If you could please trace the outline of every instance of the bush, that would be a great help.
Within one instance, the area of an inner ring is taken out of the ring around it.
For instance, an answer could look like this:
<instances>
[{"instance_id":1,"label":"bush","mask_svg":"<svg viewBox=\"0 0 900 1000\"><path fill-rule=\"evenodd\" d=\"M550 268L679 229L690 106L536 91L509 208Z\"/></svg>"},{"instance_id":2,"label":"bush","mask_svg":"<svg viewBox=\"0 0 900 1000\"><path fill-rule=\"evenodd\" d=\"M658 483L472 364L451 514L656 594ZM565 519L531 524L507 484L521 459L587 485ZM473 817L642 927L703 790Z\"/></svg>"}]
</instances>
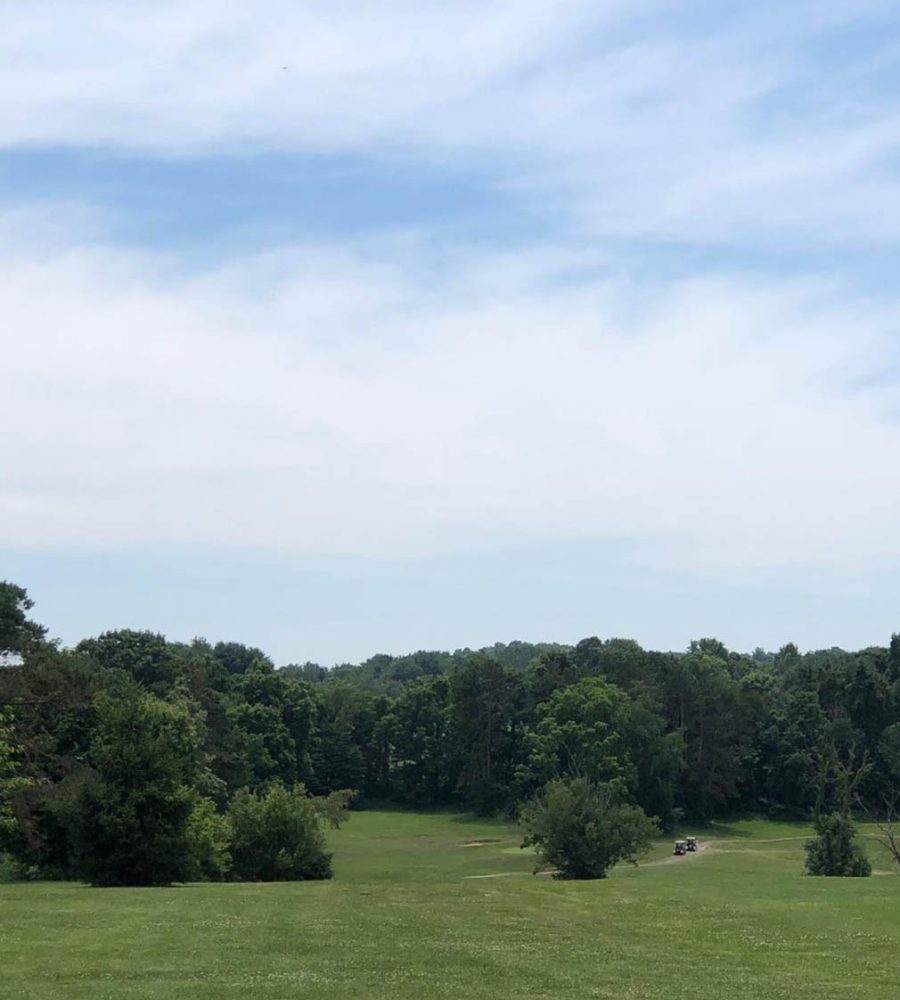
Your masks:
<instances>
[{"instance_id":1,"label":"bush","mask_svg":"<svg viewBox=\"0 0 900 1000\"><path fill-rule=\"evenodd\" d=\"M101 706L100 721L89 751L90 770L85 776L70 808L77 872L95 885L165 885L186 879L190 857L187 830L194 799L189 783L196 746L196 734L187 711L146 694L132 695L122 699L105 701Z\"/></svg>"},{"instance_id":2,"label":"bush","mask_svg":"<svg viewBox=\"0 0 900 1000\"><path fill-rule=\"evenodd\" d=\"M535 872L549 868L556 868L556 878L602 879L616 863L623 860L635 863L638 856L649 848L651 838L659 830L657 821L648 817L639 807L623 802L617 790L607 784L596 785L583 778L561 779L548 783L540 794L522 810L521 823L527 833L522 846L536 846L538 857Z\"/></svg>"},{"instance_id":3,"label":"bush","mask_svg":"<svg viewBox=\"0 0 900 1000\"><path fill-rule=\"evenodd\" d=\"M304 786L300 783L290 790L277 783L265 795L258 795L245 789L235 795L229 812L233 831L232 851L234 876L238 879L256 881L285 881L332 878L331 855L325 848L325 839L317 811Z\"/></svg>"},{"instance_id":4,"label":"bush","mask_svg":"<svg viewBox=\"0 0 900 1000\"><path fill-rule=\"evenodd\" d=\"M232 870L232 858L230 848L232 837L231 820L217 811L215 803L211 799L199 797L194 800L186 831L189 854L187 877L189 881L223 881Z\"/></svg>"},{"instance_id":5,"label":"bush","mask_svg":"<svg viewBox=\"0 0 900 1000\"><path fill-rule=\"evenodd\" d=\"M12 807L12 798L16 792L27 786L28 782L19 772L12 727L0 711L0 847L5 846L6 840L15 832L16 822Z\"/></svg>"},{"instance_id":6,"label":"bush","mask_svg":"<svg viewBox=\"0 0 900 1000\"><path fill-rule=\"evenodd\" d=\"M333 829L338 829L347 820L351 804L358 794L357 789L338 789L326 795L313 797L311 801L319 817Z\"/></svg>"},{"instance_id":7,"label":"bush","mask_svg":"<svg viewBox=\"0 0 900 1000\"><path fill-rule=\"evenodd\" d=\"M817 837L804 844L807 856L806 868L807 874L819 876L867 877L871 874L871 866L861 845L855 842L856 831L850 819L838 812L820 816L816 823Z\"/></svg>"}]
</instances>

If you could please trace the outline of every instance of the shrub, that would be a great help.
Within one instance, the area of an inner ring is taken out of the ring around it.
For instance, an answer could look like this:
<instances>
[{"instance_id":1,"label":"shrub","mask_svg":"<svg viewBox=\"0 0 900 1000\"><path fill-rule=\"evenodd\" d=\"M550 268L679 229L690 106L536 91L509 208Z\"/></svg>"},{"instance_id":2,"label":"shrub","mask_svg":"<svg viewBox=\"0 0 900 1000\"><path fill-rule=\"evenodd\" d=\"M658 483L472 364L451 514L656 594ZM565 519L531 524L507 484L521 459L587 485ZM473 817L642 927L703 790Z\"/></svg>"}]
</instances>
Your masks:
<instances>
[{"instance_id":1,"label":"shrub","mask_svg":"<svg viewBox=\"0 0 900 1000\"><path fill-rule=\"evenodd\" d=\"M837 812L818 817L816 825L817 836L805 844L807 874L821 876L865 877L871 875L871 866L861 845L855 842L856 830L847 816Z\"/></svg>"},{"instance_id":2,"label":"shrub","mask_svg":"<svg viewBox=\"0 0 900 1000\"><path fill-rule=\"evenodd\" d=\"M116 700L108 699L101 705L100 720L88 757L92 768L85 776L72 804L72 823L77 871L95 885L164 885L187 878L189 858L187 827L194 799L189 783L196 744L196 733L187 711L144 693Z\"/></svg>"},{"instance_id":3,"label":"shrub","mask_svg":"<svg viewBox=\"0 0 900 1000\"><path fill-rule=\"evenodd\" d=\"M311 801L319 817L333 829L338 829L348 818L350 805L359 793L356 789L338 789L326 795L313 797Z\"/></svg>"},{"instance_id":4,"label":"shrub","mask_svg":"<svg viewBox=\"0 0 900 1000\"><path fill-rule=\"evenodd\" d=\"M232 830L230 818L219 813L214 802L209 798L196 797L186 829L189 855L187 878L191 881L222 881L230 873L232 866L231 850Z\"/></svg>"},{"instance_id":5,"label":"shrub","mask_svg":"<svg viewBox=\"0 0 900 1000\"><path fill-rule=\"evenodd\" d=\"M585 777L550 781L536 798L525 807L521 816L521 823L526 832L523 846L533 845L537 850L538 862L534 871L555 868L557 878L602 879L617 862L625 860L636 864L637 857L649 848L651 837L659 830L657 821L648 817L639 807L624 802L615 788L607 784L595 785Z\"/></svg>"},{"instance_id":6,"label":"shrub","mask_svg":"<svg viewBox=\"0 0 900 1000\"><path fill-rule=\"evenodd\" d=\"M325 839L317 811L304 786L300 783L290 790L276 783L266 794L258 795L245 789L236 794L231 804L230 815L233 831L232 851L234 876L239 879L262 881L283 881L331 878L331 854L325 850Z\"/></svg>"}]
</instances>

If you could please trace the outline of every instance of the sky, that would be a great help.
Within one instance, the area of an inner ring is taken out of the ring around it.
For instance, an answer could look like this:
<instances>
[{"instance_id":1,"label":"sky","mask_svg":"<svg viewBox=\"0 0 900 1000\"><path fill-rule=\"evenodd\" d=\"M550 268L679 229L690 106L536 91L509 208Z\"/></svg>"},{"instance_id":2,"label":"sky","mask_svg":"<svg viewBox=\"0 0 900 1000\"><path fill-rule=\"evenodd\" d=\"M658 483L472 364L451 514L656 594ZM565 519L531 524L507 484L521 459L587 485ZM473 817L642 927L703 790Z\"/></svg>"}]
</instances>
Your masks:
<instances>
[{"instance_id":1,"label":"sky","mask_svg":"<svg viewBox=\"0 0 900 1000\"><path fill-rule=\"evenodd\" d=\"M885 645L900 622L900 7L892 0L761 0L753 4L700 0L270 0L265 4L219 0L0 0L0 576L29 589L36 617L66 644L120 626L257 644L279 663L357 661L377 652L620 636L669 650L711 634L735 649Z\"/></svg>"}]
</instances>

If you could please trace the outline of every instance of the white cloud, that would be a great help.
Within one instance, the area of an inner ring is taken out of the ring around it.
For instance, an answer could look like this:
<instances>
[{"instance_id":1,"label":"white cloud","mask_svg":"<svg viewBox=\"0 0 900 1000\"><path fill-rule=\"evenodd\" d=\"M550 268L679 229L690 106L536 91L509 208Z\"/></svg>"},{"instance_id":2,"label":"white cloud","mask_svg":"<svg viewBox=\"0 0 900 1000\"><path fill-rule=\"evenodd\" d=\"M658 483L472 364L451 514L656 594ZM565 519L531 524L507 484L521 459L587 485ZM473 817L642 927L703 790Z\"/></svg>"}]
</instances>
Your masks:
<instances>
[{"instance_id":1,"label":"white cloud","mask_svg":"<svg viewBox=\"0 0 900 1000\"><path fill-rule=\"evenodd\" d=\"M193 0L135 0L129 3L31 1L11 4L0 41L0 88L9 98L0 107L0 143L74 144L172 155L247 150L340 151L491 165L509 185L530 188L594 232L732 243L759 241L886 241L900 235L900 200L894 163L900 142L896 74L890 71L890 37L855 54L847 30L892 9L884 0L754 4L734 9L661 0L540 0L494 0L490 2L279 0L264 5Z\"/></svg>"},{"instance_id":2,"label":"white cloud","mask_svg":"<svg viewBox=\"0 0 900 1000\"><path fill-rule=\"evenodd\" d=\"M105 222L73 204L34 216L22 208L0 218L0 412L0 546L98 548L188 541L322 554L417 555L530 538L636 539L648 560L682 566L866 566L900 557L900 453L896 385L877 376L896 338L896 311L824 280L755 282L745 277L635 282L610 257L612 241L584 250L598 234L752 246L889 241L900 235L900 199L893 167L900 129L881 50L824 58L818 43L836 45L851 22L890 8L881 2L762 3L735 13L665 0L466 2L322 0L256 5L205 0L53 3L10 3L0 46L0 144L74 145L161 156L323 150L488 167L502 182L565 212L571 235L558 246L518 247L514 253L437 249L425 234L400 234L347 244L313 244L234 258L200 274L176 256L143 254L104 243Z\"/></svg>"},{"instance_id":3,"label":"white cloud","mask_svg":"<svg viewBox=\"0 0 900 1000\"><path fill-rule=\"evenodd\" d=\"M564 248L503 256L438 255L416 238L339 247L310 245L234 261L214 272L177 278L177 262L94 243L24 245L0 234L0 310L3 326L0 546L98 548L192 542L306 553L411 556L532 538L637 539L649 561L685 566L871 565L900 556L900 425L891 421L896 385L846 391L875 371L896 328L896 312L811 282L763 287L743 280L697 280L653 287L630 284L596 266L594 279L584 278L589 257Z\"/></svg>"}]
</instances>

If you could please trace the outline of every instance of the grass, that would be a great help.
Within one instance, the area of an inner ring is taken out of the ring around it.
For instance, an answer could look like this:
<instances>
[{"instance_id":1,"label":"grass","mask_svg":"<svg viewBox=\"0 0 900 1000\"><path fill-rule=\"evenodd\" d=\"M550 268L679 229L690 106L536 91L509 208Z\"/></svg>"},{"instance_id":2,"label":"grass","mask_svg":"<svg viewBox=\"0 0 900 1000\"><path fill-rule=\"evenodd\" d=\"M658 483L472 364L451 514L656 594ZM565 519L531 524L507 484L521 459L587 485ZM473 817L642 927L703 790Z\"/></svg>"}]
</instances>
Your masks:
<instances>
[{"instance_id":1,"label":"grass","mask_svg":"<svg viewBox=\"0 0 900 1000\"><path fill-rule=\"evenodd\" d=\"M645 866L617 870L608 880L589 883L562 882L530 875L532 857L518 849L519 836L509 824L454 816L383 811L355 814L347 826L332 835L336 876L330 883L197 885L168 889L94 890L74 884L32 883L0 885L0 995L18 1000L102 1000L109 998L284 1000L291 998L417 998L599 998L767 1000L881 1000L895 995L900 977L900 879L871 845L876 870L886 873L867 879L816 879L802 876L804 826L751 821L700 832L703 853L670 861L671 841L659 842Z\"/></svg>"}]
</instances>

